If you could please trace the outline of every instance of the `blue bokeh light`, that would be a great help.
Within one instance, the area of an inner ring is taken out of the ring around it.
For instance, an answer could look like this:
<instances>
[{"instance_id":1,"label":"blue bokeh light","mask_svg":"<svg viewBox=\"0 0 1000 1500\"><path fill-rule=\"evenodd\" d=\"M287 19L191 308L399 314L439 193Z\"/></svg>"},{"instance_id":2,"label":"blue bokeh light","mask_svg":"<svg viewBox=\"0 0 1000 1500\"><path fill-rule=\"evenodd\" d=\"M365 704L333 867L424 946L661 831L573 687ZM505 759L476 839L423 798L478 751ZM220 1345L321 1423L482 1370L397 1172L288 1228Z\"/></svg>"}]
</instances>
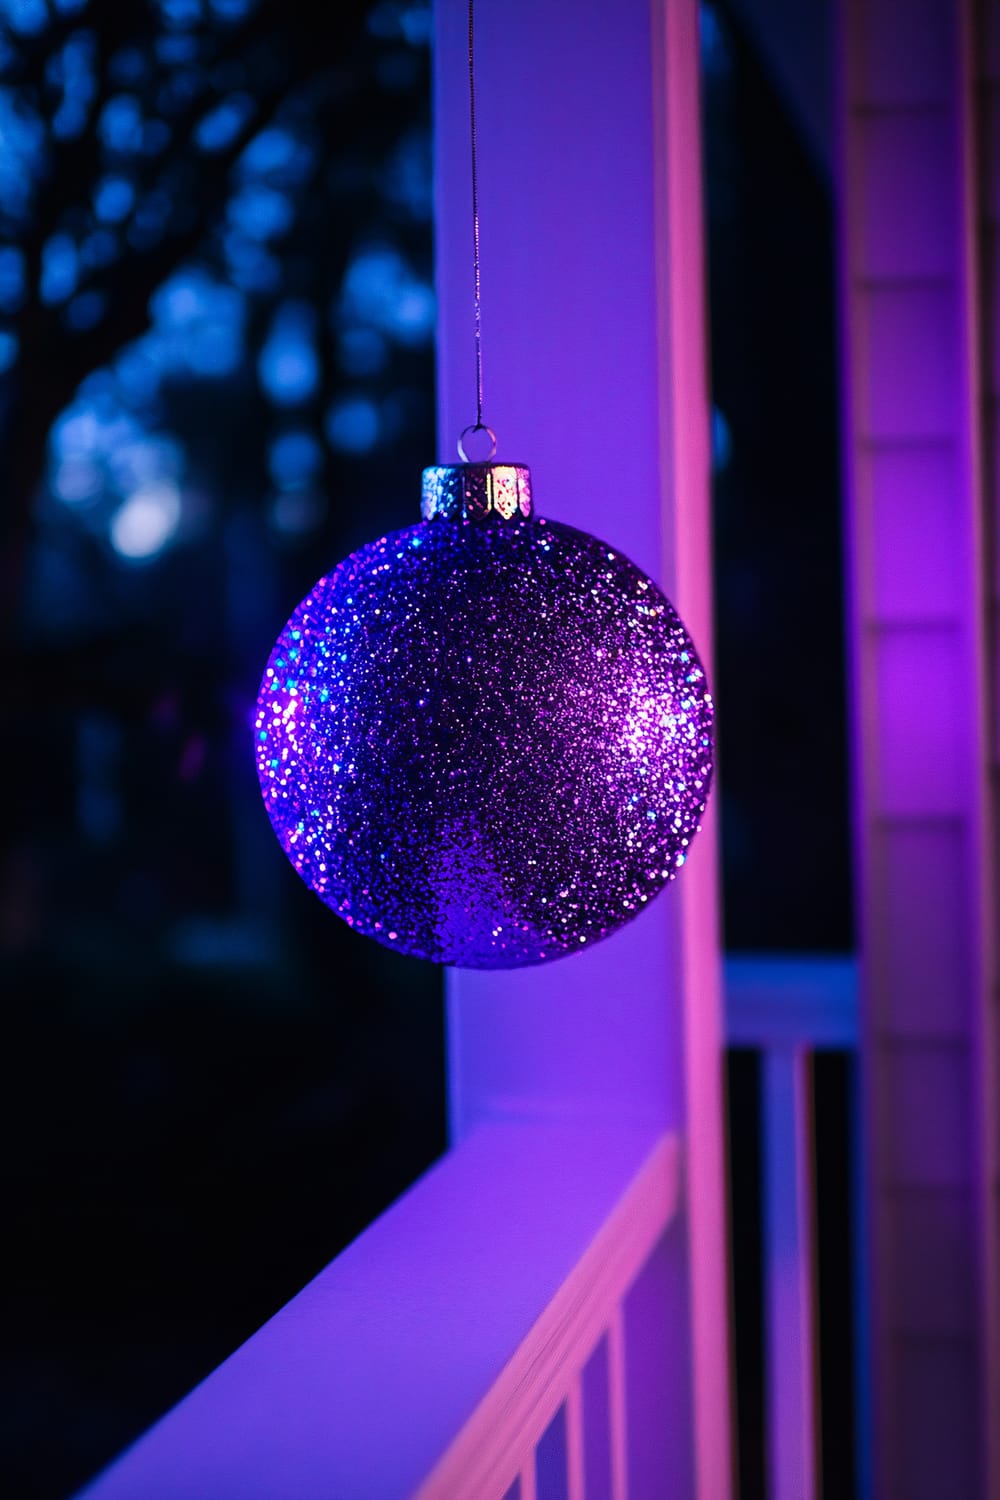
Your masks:
<instances>
[{"instance_id":1,"label":"blue bokeh light","mask_svg":"<svg viewBox=\"0 0 1000 1500\"><path fill-rule=\"evenodd\" d=\"M123 155L133 155L142 148L143 118L139 100L133 94L123 93L109 99L100 116L99 129L103 142L111 153Z\"/></svg>"},{"instance_id":2,"label":"blue bokeh light","mask_svg":"<svg viewBox=\"0 0 1000 1500\"><path fill-rule=\"evenodd\" d=\"M181 517L181 498L176 486L162 482L146 485L128 496L113 516L110 527L110 539L116 554L130 562L149 562L163 551L176 533Z\"/></svg>"},{"instance_id":3,"label":"blue bokeh light","mask_svg":"<svg viewBox=\"0 0 1000 1500\"><path fill-rule=\"evenodd\" d=\"M294 207L288 195L273 187L258 182L244 186L229 202L228 216L232 224L246 235L256 240L267 240L286 232L294 219Z\"/></svg>"},{"instance_id":4,"label":"blue bokeh light","mask_svg":"<svg viewBox=\"0 0 1000 1500\"><path fill-rule=\"evenodd\" d=\"M177 273L162 285L151 301L153 328L146 340L160 368L166 371L187 371L206 376L222 376L232 373L239 365L243 351L244 300L239 291L212 278L207 272L197 268L188 268Z\"/></svg>"},{"instance_id":5,"label":"blue bokeh light","mask_svg":"<svg viewBox=\"0 0 1000 1500\"><path fill-rule=\"evenodd\" d=\"M721 409L713 405L711 412L711 431L712 465L715 472L721 472L729 464L732 454L732 435L729 423Z\"/></svg>"},{"instance_id":6,"label":"blue bokeh light","mask_svg":"<svg viewBox=\"0 0 1000 1500\"><path fill-rule=\"evenodd\" d=\"M201 20L201 5L200 0L156 0L156 4L166 25L180 29L192 27Z\"/></svg>"},{"instance_id":7,"label":"blue bokeh light","mask_svg":"<svg viewBox=\"0 0 1000 1500\"><path fill-rule=\"evenodd\" d=\"M322 450L316 437L306 430L294 429L280 434L271 445L269 456L270 471L275 483L284 489L300 486L312 479L322 465Z\"/></svg>"},{"instance_id":8,"label":"blue bokeh light","mask_svg":"<svg viewBox=\"0 0 1000 1500\"><path fill-rule=\"evenodd\" d=\"M726 32L723 20L716 5L709 0L702 0L700 7L700 46L702 66L706 74L723 74L730 70L732 62L729 39Z\"/></svg>"},{"instance_id":9,"label":"blue bokeh light","mask_svg":"<svg viewBox=\"0 0 1000 1500\"><path fill-rule=\"evenodd\" d=\"M371 451L378 439L381 425L378 409L370 398L358 395L344 398L334 403L327 414L325 429L331 445L344 453L361 454Z\"/></svg>"},{"instance_id":10,"label":"blue bokeh light","mask_svg":"<svg viewBox=\"0 0 1000 1500\"><path fill-rule=\"evenodd\" d=\"M436 305L432 288L416 274L397 250L389 247L372 247L357 253L344 276L340 311L345 320L369 324L404 344L420 346L432 338L435 323Z\"/></svg>"},{"instance_id":11,"label":"blue bokeh light","mask_svg":"<svg viewBox=\"0 0 1000 1500\"><path fill-rule=\"evenodd\" d=\"M0 208L14 218L23 217L30 203L33 185L42 173L46 157L45 126L39 115L8 90L0 90Z\"/></svg>"},{"instance_id":12,"label":"blue bokeh light","mask_svg":"<svg viewBox=\"0 0 1000 1500\"><path fill-rule=\"evenodd\" d=\"M281 280L281 264L267 246L258 241L249 239L239 231L231 230L224 234L224 247L226 260L231 280L241 291L251 294L264 294L278 290Z\"/></svg>"},{"instance_id":13,"label":"blue bokeh light","mask_svg":"<svg viewBox=\"0 0 1000 1500\"><path fill-rule=\"evenodd\" d=\"M198 56L198 41L196 37L180 33L175 33L157 37L155 44L156 55L163 61L174 65L195 61Z\"/></svg>"},{"instance_id":14,"label":"blue bokeh light","mask_svg":"<svg viewBox=\"0 0 1000 1500\"><path fill-rule=\"evenodd\" d=\"M237 93L222 101L200 121L195 131L196 143L204 150L210 152L225 149L236 139L254 113L254 103L250 95Z\"/></svg>"},{"instance_id":15,"label":"blue bokeh light","mask_svg":"<svg viewBox=\"0 0 1000 1500\"><path fill-rule=\"evenodd\" d=\"M80 30L68 38L61 52L52 59L48 70L50 82L61 85L63 93L62 101L52 120L52 132L57 138L70 139L80 134L89 119L90 111L96 91L95 64L96 44L92 33Z\"/></svg>"},{"instance_id":16,"label":"blue bokeh light","mask_svg":"<svg viewBox=\"0 0 1000 1500\"><path fill-rule=\"evenodd\" d=\"M43 30L49 19L47 7L43 0L3 0L0 11L13 31L22 35L36 35Z\"/></svg>"},{"instance_id":17,"label":"blue bokeh light","mask_svg":"<svg viewBox=\"0 0 1000 1500\"><path fill-rule=\"evenodd\" d=\"M39 296L44 303L52 304L67 300L76 288L79 270L79 258L75 243L68 234L61 233L52 236L43 247Z\"/></svg>"},{"instance_id":18,"label":"blue bokeh light","mask_svg":"<svg viewBox=\"0 0 1000 1500\"><path fill-rule=\"evenodd\" d=\"M307 400L315 393L319 378L319 361L315 346L315 314L313 308L306 303L288 302L281 305L275 313L271 330L258 360L258 372L263 389L277 405L294 406Z\"/></svg>"},{"instance_id":19,"label":"blue bokeh light","mask_svg":"<svg viewBox=\"0 0 1000 1500\"><path fill-rule=\"evenodd\" d=\"M19 342L16 335L4 330L0 330L0 374L4 373L13 366L17 359L19 351Z\"/></svg>"},{"instance_id":20,"label":"blue bokeh light","mask_svg":"<svg viewBox=\"0 0 1000 1500\"><path fill-rule=\"evenodd\" d=\"M244 19L256 5L256 0L209 0L210 9L221 21L234 22Z\"/></svg>"},{"instance_id":21,"label":"blue bokeh light","mask_svg":"<svg viewBox=\"0 0 1000 1500\"><path fill-rule=\"evenodd\" d=\"M422 222L431 219L433 203L430 138L425 130L411 132L403 138L390 159L382 180L383 190L389 200L405 208L414 219Z\"/></svg>"},{"instance_id":22,"label":"blue bokeh light","mask_svg":"<svg viewBox=\"0 0 1000 1500\"><path fill-rule=\"evenodd\" d=\"M135 200L135 191L133 183L123 176L113 175L102 178L95 187L93 196L94 210L97 217L105 222L118 223L125 219L132 210Z\"/></svg>"},{"instance_id":23,"label":"blue bokeh light","mask_svg":"<svg viewBox=\"0 0 1000 1500\"><path fill-rule=\"evenodd\" d=\"M301 141L287 127L274 125L266 127L252 138L239 159L238 170L242 179L260 178L290 186L299 183L308 175L314 160L314 151Z\"/></svg>"}]
</instances>

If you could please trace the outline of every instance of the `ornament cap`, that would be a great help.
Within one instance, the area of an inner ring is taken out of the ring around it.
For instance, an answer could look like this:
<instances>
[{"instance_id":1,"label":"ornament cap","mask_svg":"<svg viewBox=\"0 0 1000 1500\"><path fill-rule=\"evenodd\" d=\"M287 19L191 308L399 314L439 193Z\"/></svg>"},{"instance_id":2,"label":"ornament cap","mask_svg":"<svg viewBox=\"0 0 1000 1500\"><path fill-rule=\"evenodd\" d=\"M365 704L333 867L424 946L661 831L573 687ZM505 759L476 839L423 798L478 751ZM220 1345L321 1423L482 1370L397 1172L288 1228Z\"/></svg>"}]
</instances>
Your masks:
<instances>
[{"instance_id":1,"label":"ornament cap","mask_svg":"<svg viewBox=\"0 0 1000 1500\"><path fill-rule=\"evenodd\" d=\"M424 520L445 519L468 522L484 520L494 515L507 522L528 518L532 512L530 469L526 465L489 463L432 466L423 470L421 513Z\"/></svg>"}]
</instances>

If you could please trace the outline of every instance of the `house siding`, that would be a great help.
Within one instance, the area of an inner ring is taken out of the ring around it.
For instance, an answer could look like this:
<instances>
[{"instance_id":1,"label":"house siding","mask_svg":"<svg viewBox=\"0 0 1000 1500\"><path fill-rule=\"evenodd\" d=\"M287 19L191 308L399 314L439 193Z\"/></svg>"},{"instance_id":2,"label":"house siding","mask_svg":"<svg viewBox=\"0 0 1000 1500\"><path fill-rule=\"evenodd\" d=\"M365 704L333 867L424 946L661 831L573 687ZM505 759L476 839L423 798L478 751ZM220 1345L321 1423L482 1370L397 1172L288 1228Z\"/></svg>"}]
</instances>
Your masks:
<instances>
[{"instance_id":1,"label":"house siding","mask_svg":"<svg viewBox=\"0 0 1000 1500\"><path fill-rule=\"evenodd\" d=\"M874 1494L908 1500L996 1495L994 1282L997 1233L992 875L994 817L991 810L988 667L997 636L987 608L983 539L987 511L982 454L996 455L994 408L981 391L983 268L996 262L984 253L978 206L998 198L975 149L982 27L996 15L944 0L843 0L840 118L841 287L846 399L844 414L856 826L863 998L862 1045L866 1105L875 1417Z\"/></svg>"}]
</instances>

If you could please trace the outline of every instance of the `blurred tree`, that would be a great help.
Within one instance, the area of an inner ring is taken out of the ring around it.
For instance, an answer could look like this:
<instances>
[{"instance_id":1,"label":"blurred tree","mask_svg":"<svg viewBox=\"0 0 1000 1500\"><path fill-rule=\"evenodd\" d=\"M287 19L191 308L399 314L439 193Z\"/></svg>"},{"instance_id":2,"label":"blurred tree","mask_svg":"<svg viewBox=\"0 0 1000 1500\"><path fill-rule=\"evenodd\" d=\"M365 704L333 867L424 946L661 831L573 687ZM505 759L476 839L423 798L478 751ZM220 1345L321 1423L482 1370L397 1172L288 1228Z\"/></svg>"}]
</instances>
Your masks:
<instances>
[{"instance_id":1,"label":"blurred tree","mask_svg":"<svg viewBox=\"0 0 1000 1500\"><path fill-rule=\"evenodd\" d=\"M405 1187L445 1144L439 975L357 938L297 883L266 824L253 769L248 719L259 674L279 625L320 572L362 539L415 518L419 463L434 456L428 0L0 0L0 770L9 789L0 853L0 978L7 1022L0 1071L7 1262L0 1311L0 1491L17 1496L66 1494L225 1355Z\"/></svg>"},{"instance_id":2,"label":"blurred tree","mask_svg":"<svg viewBox=\"0 0 1000 1500\"><path fill-rule=\"evenodd\" d=\"M53 455L54 491L125 557L147 557L185 528L179 471L192 467L202 487L225 494L235 463L256 475L263 447L279 493L295 495L276 508L278 527L306 529L317 507L298 492L330 490L329 447L359 454L407 424L398 399L380 412L377 376L386 368L385 339L423 351L432 333L433 303L422 260L429 212L426 129L413 128L412 92L423 80L419 48L428 38L427 8L346 0L322 8L297 0L52 0L4 0L0 14L0 435L5 474L0 555L4 609L16 610L51 428L92 372L105 370L104 382L92 381ZM153 451L135 440L188 401L199 382L229 380L239 432L203 433L194 453ZM111 519L100 507L137 495ZM359 390L343 394L344 375L355 377ZM388 207L392 244L384 243Z\"/></svg>"}]
</instances>

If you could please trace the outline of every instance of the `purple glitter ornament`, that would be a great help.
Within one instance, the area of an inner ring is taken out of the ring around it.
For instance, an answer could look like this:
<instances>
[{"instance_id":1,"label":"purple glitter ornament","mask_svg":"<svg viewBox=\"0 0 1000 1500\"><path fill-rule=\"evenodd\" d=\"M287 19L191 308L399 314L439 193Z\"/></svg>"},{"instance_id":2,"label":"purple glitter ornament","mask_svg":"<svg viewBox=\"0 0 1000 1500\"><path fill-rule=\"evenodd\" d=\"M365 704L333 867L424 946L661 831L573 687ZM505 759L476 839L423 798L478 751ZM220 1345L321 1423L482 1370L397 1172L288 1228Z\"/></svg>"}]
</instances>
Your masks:
<instances>
[{"instance_id":1,"label":"purple glitter ornament","mask_svg":"<svg viewBox=\"0 0 1000 1500\"><path fill-rule=\"evenodd\" d=\"M612 547L567 525L532 518L528 469L513 465L471 464L425 470L421 523L367 544L319 581L295 611L276 643L260 691L256 723L257 763L265 804L280 842L302 879L353 928L401 952L445 963L478 968L511 968L555 959L601 940L636 915L682 866L705 806L712 773L712 702L701 663L678 615L654 583Z\"/></svg>"}]
</instances>

